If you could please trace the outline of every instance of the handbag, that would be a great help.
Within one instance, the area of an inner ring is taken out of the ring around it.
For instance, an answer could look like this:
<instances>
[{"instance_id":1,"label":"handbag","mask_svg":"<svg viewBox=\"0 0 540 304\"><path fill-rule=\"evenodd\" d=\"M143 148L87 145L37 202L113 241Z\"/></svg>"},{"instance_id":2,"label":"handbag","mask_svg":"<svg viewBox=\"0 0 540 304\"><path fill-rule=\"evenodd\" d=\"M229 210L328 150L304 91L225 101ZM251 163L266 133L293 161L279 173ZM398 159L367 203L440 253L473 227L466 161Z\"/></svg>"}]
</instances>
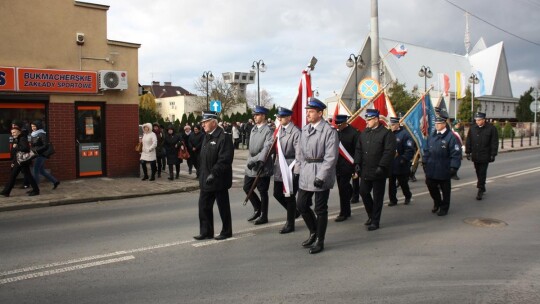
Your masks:
<instances>
[{"instance_id":1,"label":"handbag","mask_svg":"<svg viewBox=\"0 0 540 304\"><path fill-rule=\"evenodd\" d=\"M139 153L143 153L142 152L143 145L142 142L138 142L140 143L137 143L135 147L135 151Z\"/></svg>"},{"instance_id":2,"label":"handbag","mask_svg":"<svg viewBox=\"0 0 540 304\"><path fill-rule=\"evenodd\" d=\"M186 160L190 158L190 155L187 149L184 144L182 144L180 150L179 148L177 157L181 159Z\"/></svg>"},{"instance_id":3,"label":"handbag","mask_svg":"<svg viewBox=\"0 0 540 304\"><path fill-rule=\"evenodd\" d=\"M29 151L31 152L26 152L18 151L16 154L16 159L18 164L21 165L25 165L30 163L30 161L38 156L39 155L32 150Z\"/></svg>"},{"instance_id":4,"label":"handbag","mask_svg":"<svg viewBox=\"0 0 540 304\"><path fill-rule=\"evenodd\" d=\"M50 141L47 145L47 149L44 151L43 151L41 155L44 157L48 158L54 154L55 153L55 149L52 143Z\"/></svg>"}]
</instances>

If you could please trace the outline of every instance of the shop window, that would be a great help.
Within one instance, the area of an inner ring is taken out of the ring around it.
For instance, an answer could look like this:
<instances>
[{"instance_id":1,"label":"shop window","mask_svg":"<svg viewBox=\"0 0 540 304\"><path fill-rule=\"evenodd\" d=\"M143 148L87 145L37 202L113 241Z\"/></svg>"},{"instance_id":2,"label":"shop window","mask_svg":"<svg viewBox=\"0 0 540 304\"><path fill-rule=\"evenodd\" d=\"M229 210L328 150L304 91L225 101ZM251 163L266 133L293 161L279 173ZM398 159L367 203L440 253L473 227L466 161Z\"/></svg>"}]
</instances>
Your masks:
<instances>
[{"instance_id":1,"label":"shop window","mask_svg":"<svg viewBox=\"0 0 540 304\"><path fill-rule=\"evenodd\" d=\"M8 160L10 157L10 143L12 139L11 136L11 124L15 121L21 121L24 129L31 131L30 125L32 121L39 120L43 121L43 127L47 132L46 119L45 103L0 103L0 160Z\"/></svg>"}]
</instances>

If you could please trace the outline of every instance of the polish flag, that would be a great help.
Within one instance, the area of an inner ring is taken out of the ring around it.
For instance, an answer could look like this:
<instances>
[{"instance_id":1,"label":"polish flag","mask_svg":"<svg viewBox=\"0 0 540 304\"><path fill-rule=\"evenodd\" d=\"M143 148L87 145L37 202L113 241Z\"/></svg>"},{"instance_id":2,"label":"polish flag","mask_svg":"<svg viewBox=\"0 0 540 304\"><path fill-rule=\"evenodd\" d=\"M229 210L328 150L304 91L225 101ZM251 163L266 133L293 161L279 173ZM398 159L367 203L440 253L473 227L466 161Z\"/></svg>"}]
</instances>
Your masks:
<instances>
[{"instance_id":1,"label":"polish flag","mask_svg":"<svg viewBox=\"0 0 540 304\"><path fill-rule=\"evenodd\" d=\"M400 45L396 45L396 47L392 48L389 52L396 56L397 58L401 58L403 55L404 57L407 52L407 50L403 44L398 44Z\"/></svg>"},{"instance_id":2,"label":"polish flag","mask_svg":"<svg viewBox=\"0 0 540 304\"><path fill-rule=\"evenodd\" d=\"M308 98L312 96L313 93L311 89L311 80L310 69L308 68L303 71L299 87L297 96L290 108L293 112L291 120L294 124L300 128L307 124L307 120L305 108L306 107Z\"/></svg>"},{"instance_id":3,"label":"polish flag","mask_svg":"<svg viewBox=\"0 0 540 304\"><path fill-rule=\"evenodd\" d=\"M450 84L449 75L441 73L439 73L438 76L438 82L440 90L440 91L444 93L444 96L449 96L449 92Z\"/></svg>"}]
</instances>

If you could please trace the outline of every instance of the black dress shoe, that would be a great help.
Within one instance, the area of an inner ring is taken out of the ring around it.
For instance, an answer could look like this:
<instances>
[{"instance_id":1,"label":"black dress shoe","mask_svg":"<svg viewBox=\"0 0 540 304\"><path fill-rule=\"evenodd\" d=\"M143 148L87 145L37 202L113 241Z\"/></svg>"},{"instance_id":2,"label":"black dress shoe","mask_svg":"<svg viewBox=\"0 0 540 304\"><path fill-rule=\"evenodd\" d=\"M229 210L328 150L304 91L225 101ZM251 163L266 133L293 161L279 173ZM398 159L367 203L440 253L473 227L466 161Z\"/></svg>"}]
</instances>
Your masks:
<instances>
[{"instance_id":1,"label":"black dress shoe","mask_svg":"<svg viewBox=\"0 0 540 304\"><path fill-rule=\"evenodd\" d=\"M478 200L482 200L482 198L484 191L480 189L479 189L477 193L476 199Z\"/></svg>"},{"instance_id":2,"label":"black dress shoe","mask_svg":"<svg viewBox=\"0 0 540 304\"><path fill-rule=\"evenodd\" d=\"M0 192L0 196L1 195L5 197L9 197L9 194L4 192Z\"/></svg>"},{"instance_id":3,"label":"black dress shoe","mask_svg":"<svg viewBox=\"0 0 540 304\"><path fill-rule=\"evenodd\" d=\"M324 241L322 240L318 240L317 238L317 240L313 246L309 249L309 253L312 254L316 254L322 252L324 249Z\"/></svg>"},{"instance_id":4,"label":"black dress shoe","mask_svg":"<svg viewBox=\"0 0 540 304\"><path fill-rule=\"evenodd\" d=\"M28 196L35 196L39 195L39 192L33 191L32 191L28 193Z\"/></svg>"},{"instance_id":5,"label":"black dress shoe","mask_svg":"<svg viewBox=\"0 0 540 304\"><path fill-rule=\"evenodd\" d=\"M254 223L255 225L259 225L268 223L268 219L266 217L262 217L262 216L258 218Z\"/></svg>"},{"instance_id":6,"label":"black dress shoe","mask_svg":"<svg viewBox=\"0 0 540 304\"><path fill-rule=\"evenodd\" d=\"M148 176L144 176L141 180L144 180L142 181L147 180L150 178Z\"/></svg>"},{"instance_id":7,"label":"black dress shoe","mask_svg":"<svg viewBox=\"0 0 540 304\"><path fill-rule=\"evenodd\" d=\"M311 233L308 238L303 243L302 241L302 246L306 248L309 247L311 247L316 240L316 233Z\"/></svg>"},{"instance_id":8,"label":"black dress shoe","mask_svg":"<svg viewBox=\"0 0 540 304\"><path fill-rule=\"evenodd\" d=\"M437 214L439 216L445 216L449 213L447 212L449 211L443 210L442 209L438 211Z\"/></svg>"},{"instance_id":9,"label":"black dress shoe","mask_svg":"<svg viewBox=\"0 0 540 304\"><path fill-rule=\"evenodd\" d=\"M192 237L197 240L209 239L213 237L206 235L201 235L203 234Z\"/></svg>"},{"instance_id":10,"label":"black dress shoe","mask_svg":"<svg viewBox=\"0 0 540 304\"><path fill-rule=\"evenodd\" d=\"M373 224L373 223L369 225L367 229L369 231L373 231L379 229L379 225Z\"/></svg>"},{"instance_id":11,"label":"black dress shoe","mask_svg":"<svg viewBox=\"0 0 540 304\"><path fill-rule=\"evenodd\" d=\"M367 226L371 225L372 221L371 217L370 219L369 217L368 220L363 224L366 226Z\"/></svg>"},{"instance_id":12,"label":"black dress shoe","mask_svg":"<svg viewBox=\"0 0 540 304\"><path fill-rule=\"evenodd\" d=\"M257 210L256 210L251 217L246 220L248 221L252 221L258 218L259 216L260 218L261 212Z\"/></svg>"},{"instance_id":13,"label":"black dress shoe","mask_svg":"<svg viewBox=\"0 0 540 304\"><path fill-rule=\"evenodd\" d=\"M439 207L434 206L431 211L432 213L436 213L439 209Z\"/></svg>"},{"instance_id":14,"label":"black dress shoe","mask_svg":"<svg viewBox=\"0 0 540 304\"><path fill-rule=\"evenodd\" d=\"M229 238L233 236L231 235L224 235L220 234L213 239L218 240L224 240Z\"/></svg>"},{"instance_id":15,"label":"black dress shoe","mask_svg":"<svg viewBox=\"0 0 540 304\"><path fill-rule=\"evenodd\" d=\"M397 202L393 201L394 202L390 202L389 201L388 206L396 206L397 204Z\"/></svg>"},{"instance_id":16,"label":"black dress shoe","mask_svg":"<svg viewBox=\"0 0 540 304\"><path fill-rule=\"evenodd\" d=\"M338 215L335 220L335 222L342 222L346 220L349 216Z\"/></svg>"},{"instance_id":17,"label":"black dress shoe","mask_svg":"<svg viewBox=\"0 0 540 304\"><path fill-rule=\"evenodd\" d=\"M58 181L53 184L53 188L51 189L55 190L58 186L60 183L60 181Z\"/></svg>"},{"instance_id":18,"label":"black dress shoe","mask_svg":"<svg viewBox=\"0 0 540 304\"><path fill-rule=\"evenodd\" d=\"M411 200L411 198L405 198L404 204L406 205L410 204Z\"/></svg>"},{"instance_id":19,"label":"black dress shoe","mask_svg":"<svg viewBox=\"0 0 540 304\"><path fill-rule=\"evenodd\" d=\"M168 177L168 180L172 180L171 181L175 179L172 177Z\"/></svg>"},{"instance_id":20,"label":"black dress shoe","mask_svg":"<svg viewBox=\"0 0 540 304\"><path fill-rule=\"evenodd\" d=\"M295 230L294 226L288 225L284 226L279 232L281 234L285 234L290 233L295 231Z\"/></svg>"}]
</instances>

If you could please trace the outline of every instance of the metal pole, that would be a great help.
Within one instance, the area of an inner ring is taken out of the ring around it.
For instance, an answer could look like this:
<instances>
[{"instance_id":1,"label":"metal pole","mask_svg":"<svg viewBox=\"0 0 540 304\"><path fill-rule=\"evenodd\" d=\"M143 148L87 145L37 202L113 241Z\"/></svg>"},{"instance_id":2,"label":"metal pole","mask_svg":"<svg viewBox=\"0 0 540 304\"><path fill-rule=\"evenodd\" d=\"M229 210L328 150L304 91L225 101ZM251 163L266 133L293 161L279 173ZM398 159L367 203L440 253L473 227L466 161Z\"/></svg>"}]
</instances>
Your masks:
<instances>
[{"instance_id":1,"label":"metal pole","mask_svg":"<svg viewBox=\"0 0 540 304\"><path fill-rule=\"evenodd\" d=\"M425 93L427 90L427 68L426 71L426 75L424 75L425 83Z\"/></svg>"},{"instance_id":2,"label":"metal pole","mask_svg":"<svg viewBox=\"0 0 540 304\"><path fill-rule=\"evenodd\" d=\"M358 87L357 74L357 70L358 66L357 65L358 57L355 56L354 58L355 64L354 69L355 67L355 83L354 87L355 103L356 109L359 109L360 107L358 104Z\"/></svg>"},{"instance_id":3,"label":"metal pole","mask_svg":"<svg viewBox=\"0 0 540 304\"><path fill-rule=\"evenodd\" d=\"M207 75L206 80L206 87L207 93L206 91L207 95L206 93L207 97L207 111L209 111L209 80Z\"/></svg>"},{"instance_id":4,"label":"metal pole","mask_svg":"<svg viewBox=\"0 0 540 304\"><path fill-rule=\"evenodd\" d=\"M471 100L471 123L474 123L474 99L475 83L474 78L472 82Z\"/></svg>"},{"instance_id":5,"label":"metal pole","mask_svg":"<svg viewBox=\"0 0 540 304\"><path fill-rule=\"evenodd\" d=\"M538 100L538 96L539 92L538 91L538 87L536 90L536 100L534 102L535 106L534 119L534 136L536 137L537 124L537 120Z\"/></svg>"},{"instance_id":6,"label":"metal pole","mask_svg":"<svg viewBox=\"0 0 540 304\"><path fill-rule=\"evenodd\" d=\"M259 73L259 62L255 63L257 64L257 93L258 91L257 105L260 106L260 90Z\"/></svg>"}]
</instances>

